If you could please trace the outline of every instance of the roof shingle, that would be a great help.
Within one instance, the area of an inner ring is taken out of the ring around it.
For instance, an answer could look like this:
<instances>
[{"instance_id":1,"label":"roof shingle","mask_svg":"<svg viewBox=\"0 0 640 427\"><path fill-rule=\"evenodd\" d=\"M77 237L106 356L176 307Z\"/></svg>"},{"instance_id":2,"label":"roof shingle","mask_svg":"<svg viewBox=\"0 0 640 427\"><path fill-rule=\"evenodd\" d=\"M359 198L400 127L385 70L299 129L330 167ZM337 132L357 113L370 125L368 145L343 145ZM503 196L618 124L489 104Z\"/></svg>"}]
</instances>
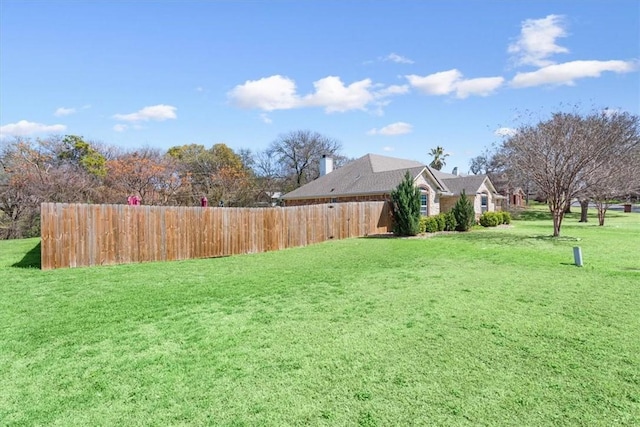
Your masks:
<instances>
[{"instance_id":1,"label":"roof shingle","mask_svg":"<svg viewBox=\"0 0 640 427\"><path fill-rule=\"evenodd\" d=\"M318 198L371 194L389 193L398 186L407 171L415 178L427 167L416 161L371 154L368 154L336 170L284 195L283 199L295 199Z\"/></svg>"},{"instance_id":2,"label":"roof shingle","mask_svg":"<svg viewBox=\"0 0 640 427\"><path fill-rule=\"evenodd\" d=\"M475 194L486 178L484 175L460 177L435 170L416 161L372 154L368 154L338 169L286 194L282 198L286 200L293 199L330 198L344 196L375 194L388 194L397 187L404 177L407 171L415 178L426 169L435 180L440 190L446 193L458 194L464 189L467 194Z\"/></svg>"}]
</instances>

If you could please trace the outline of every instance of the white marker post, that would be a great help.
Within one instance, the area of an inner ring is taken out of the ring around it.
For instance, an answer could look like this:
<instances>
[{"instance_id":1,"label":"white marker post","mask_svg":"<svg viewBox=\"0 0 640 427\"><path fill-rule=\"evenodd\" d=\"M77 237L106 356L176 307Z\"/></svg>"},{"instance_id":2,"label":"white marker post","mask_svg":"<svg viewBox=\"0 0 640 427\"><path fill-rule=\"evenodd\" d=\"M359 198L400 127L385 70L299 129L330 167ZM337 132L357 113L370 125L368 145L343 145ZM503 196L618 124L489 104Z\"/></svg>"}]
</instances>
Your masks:
<instances>
[{"instance_id":1,"label":"white marker post","mask_svg":"<svg viewBox=\"0 0 640 427\"><path fill-rule=\"evenodd\" d=\"M574 247L573 249L575 265L579 267L583 267L583 263L581 247Z\"/></svg>"}]
</instances>

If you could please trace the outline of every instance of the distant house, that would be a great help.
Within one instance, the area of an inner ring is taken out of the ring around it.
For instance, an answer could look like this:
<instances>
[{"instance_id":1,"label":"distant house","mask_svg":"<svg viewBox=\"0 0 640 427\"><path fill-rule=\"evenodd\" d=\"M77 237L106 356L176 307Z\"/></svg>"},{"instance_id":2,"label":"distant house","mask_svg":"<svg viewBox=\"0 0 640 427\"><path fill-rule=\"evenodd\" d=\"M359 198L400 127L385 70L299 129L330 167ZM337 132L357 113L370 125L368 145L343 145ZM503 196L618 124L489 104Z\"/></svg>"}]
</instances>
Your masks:
<instances>
[{"instance_id":1,"label":"distant house","mask_svg":"<svg viewBox=\"0 0 640 427\"><path fill-rule=\"evenodd\" d=\"M441 172L415 161L372 154L368 154L334 171L331 160L327 158L322 159L321 169L324 173L317 179L282 196L285 206L365 201L390 201L390 194L404 178L406 171L410 173L421 194L421 211L424 216L434 215L451 210L460 196L462 189L473 201L477 217L484 211L494 211L503 197L498 195L487 175L460 176Z\"/></svg>"},{"instance_id":2,"label":"distant house","mask_svg":"<svg viewBox=\"0 0 640 427\"><path fill-rule=\"evenodd\" d=\"M526 200L527 196L523 189L518 187L508 192L508 207L526 207Z\"/></svg>"},{"instance_id":3,"label":"distant house","mask_svg":"<svg viewBox=\"0 0 640 427\"><path fill-rule=\"evenodd\" d=\"M278 191L265 191L263 190L258 193L255 198L256 201L255 206L258 207L271 207L278 206L282 193Z\"/></svg>"}]
</instances>

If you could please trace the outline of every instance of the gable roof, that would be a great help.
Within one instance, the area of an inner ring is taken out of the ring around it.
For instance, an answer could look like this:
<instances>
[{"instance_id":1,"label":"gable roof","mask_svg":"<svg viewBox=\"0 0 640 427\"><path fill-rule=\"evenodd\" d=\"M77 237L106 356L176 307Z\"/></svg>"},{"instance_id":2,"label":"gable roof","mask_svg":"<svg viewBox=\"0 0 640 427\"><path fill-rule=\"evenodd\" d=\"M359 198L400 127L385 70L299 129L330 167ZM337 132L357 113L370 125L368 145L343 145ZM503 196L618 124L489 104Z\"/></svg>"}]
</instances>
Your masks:
<instances>
[{"instance_id":1,"label":"gable roof","mask_svg":"<svg viewBox=\"0 0 640 427\"><path fill-rule=\"evenodd\" d=\"M441 191L448 191L446 185L440 180L434 176L431 170L420 162L372 154L368 154L356 160L284 195L283 199L327 198L352 195L379 194L388 194L399 185L408 170L414 179L426 170Z\"/></svg>"},{"instance_id":2,"label":"gable roof","mask_svg":"<svg viewBox=\"0 0 640 427\"><path fill-rule=\"evenodd\" d=\"M491 193L497 193L497 192L487 175L468 175L462 176L446 173L439 171L433 171L436 176L445 183L452 193L459 194L464 190L466 195L474 195L479 192L480 186L481 188L483 182Z\"/></svg>"},{"instance_id":3,"label":"gable roof","mask_svg":"<svg viewBox=\"0 0 640 427\"><path fill-rule=\"evenodd\" d=\"M460 176L453 178L444 179L444 181L450 189L454 194L461 194L463 190L468 195L474 195L479 192L480 186L487 181L487 177L484 175L473 175L461 177ZM491 190L492 186L491 184L490 189ZM492 191L493 194L495 191Z\"/></svg>"}]
</instances>

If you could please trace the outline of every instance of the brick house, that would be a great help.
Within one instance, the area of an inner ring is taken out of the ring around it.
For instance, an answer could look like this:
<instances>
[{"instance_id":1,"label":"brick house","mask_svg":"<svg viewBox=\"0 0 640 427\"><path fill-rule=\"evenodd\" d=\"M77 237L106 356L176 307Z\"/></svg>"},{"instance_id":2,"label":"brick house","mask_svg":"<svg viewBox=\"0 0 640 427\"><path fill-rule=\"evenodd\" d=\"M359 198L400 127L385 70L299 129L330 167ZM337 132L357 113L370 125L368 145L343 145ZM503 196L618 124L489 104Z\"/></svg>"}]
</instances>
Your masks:
<instances>
[{"instance_id":1,"label":"brick house","mask_svg":"<svg viewBox=\"0 0 640 427\"><path fill-rule=\"evenodd\" d=\"M438 171L416 161L371 154L368 154L334 171L331 158L323 157L320 167L321 177L282 196L286 206L363 201L390 201L390 194L404 178L406 172L409 171L421 193L421 212L425 217L449 211L454 205L463 189L468 196L473 198L474 205L477 217L484 211L494 211L500 204L496 202L504 196L498 195L489 178L485 175L459 176Z\"/></svg>"}]
</instances>

